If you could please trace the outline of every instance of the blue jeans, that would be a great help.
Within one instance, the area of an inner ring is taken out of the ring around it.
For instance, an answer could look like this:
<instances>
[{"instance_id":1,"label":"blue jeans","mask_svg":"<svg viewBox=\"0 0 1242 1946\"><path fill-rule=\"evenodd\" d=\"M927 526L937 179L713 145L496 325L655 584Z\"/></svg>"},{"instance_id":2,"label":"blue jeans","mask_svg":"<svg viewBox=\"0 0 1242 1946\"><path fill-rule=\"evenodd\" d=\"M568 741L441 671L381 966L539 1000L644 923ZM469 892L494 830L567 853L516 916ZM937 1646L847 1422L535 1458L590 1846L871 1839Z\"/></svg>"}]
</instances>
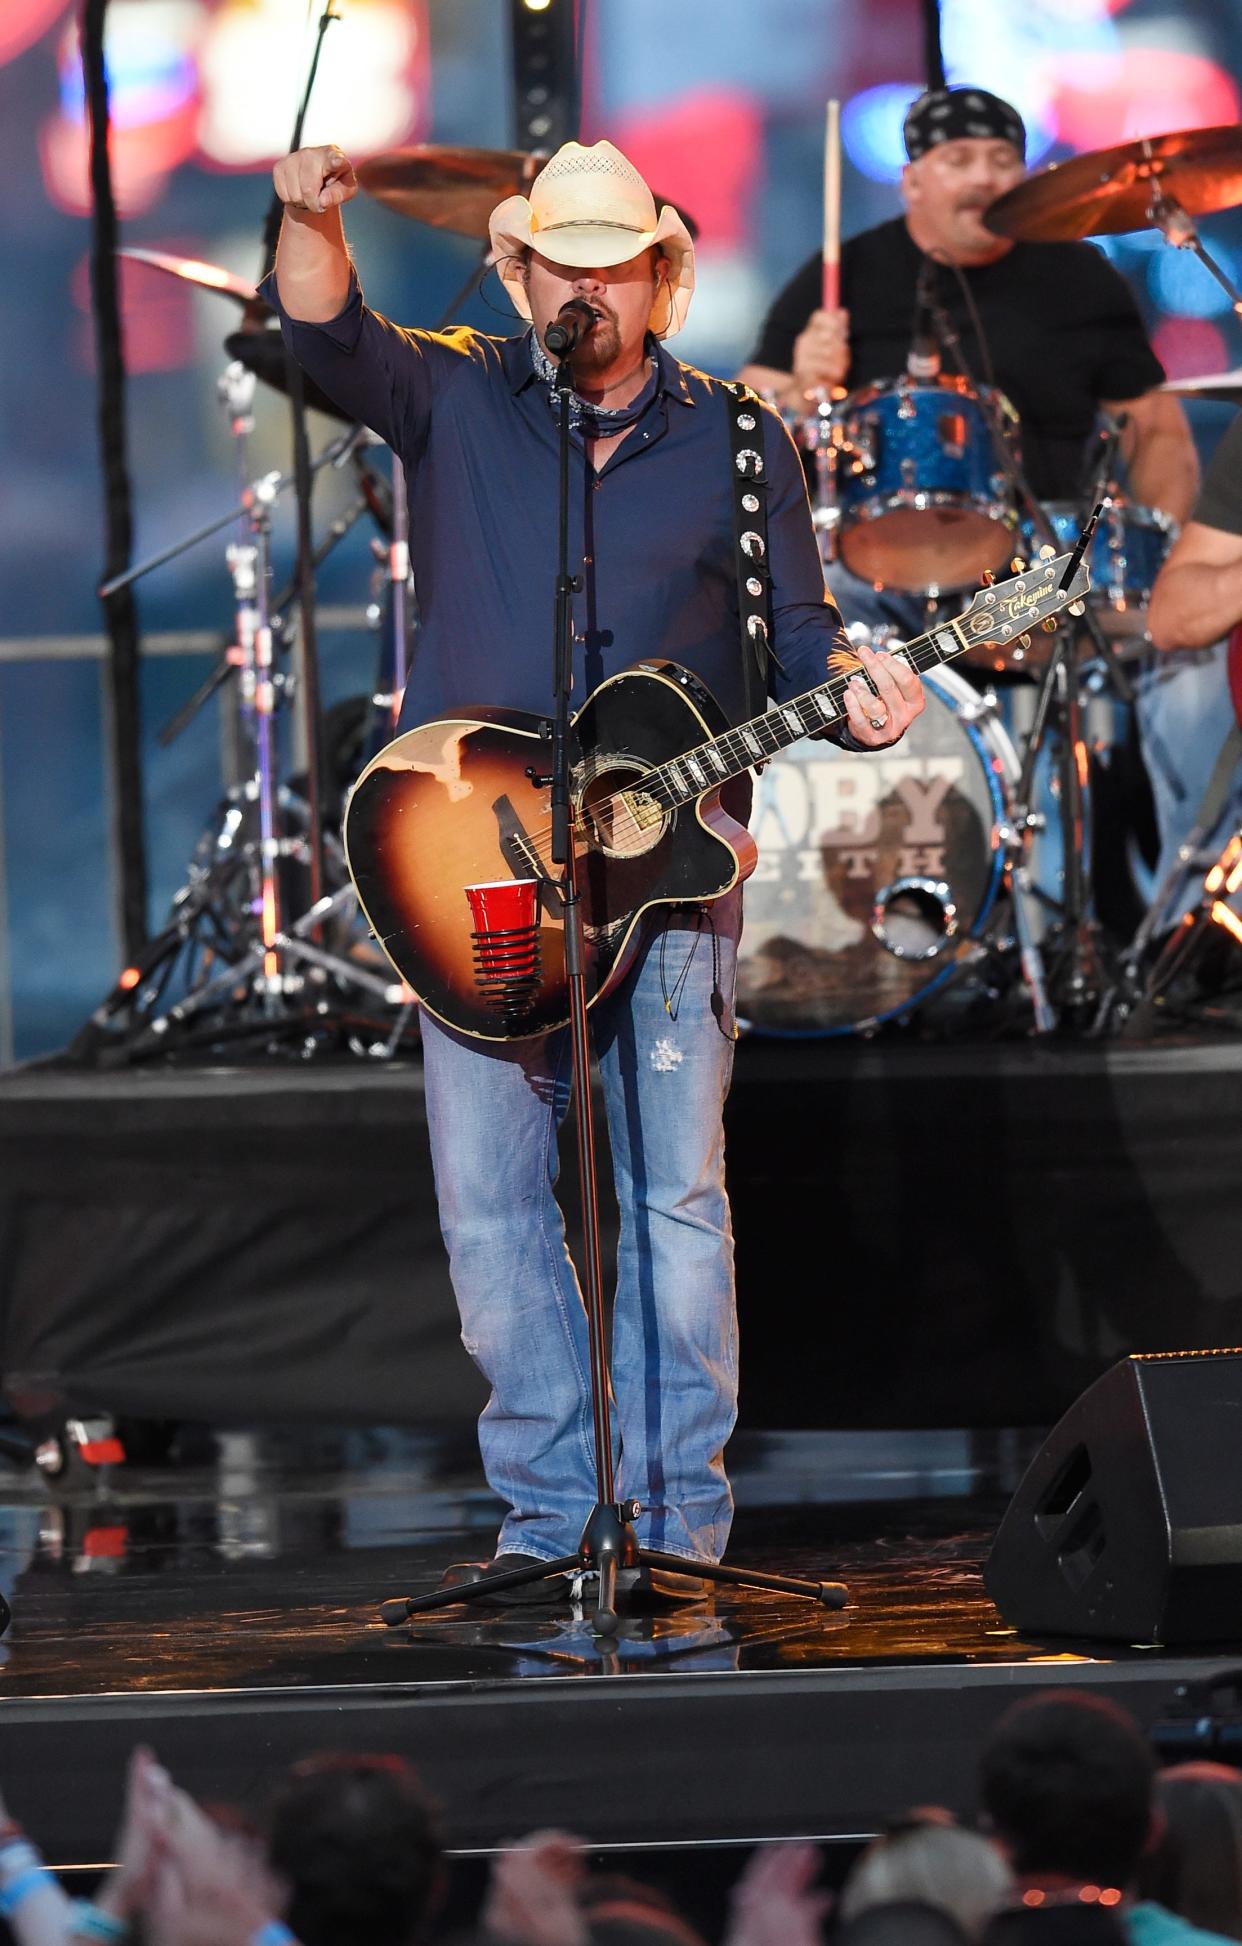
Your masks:
<instances>
[{"instance_id":1,"label":"blue jeans","mask_svg":"<svg viewBox=\"0 0 1242 1946\"><path fill-rule=\"evenodd\" d=\"M1154 652L1147 663L1131 672L1141 741L1154 795L1160 850L1153 876L1153 890L1161 886L1177 859L1178 850L1195 825L1200 805L1234 718L1227 676L1225 642L1220 642L1202 651ZM1235 773L1223 813L1205 841L1207 850L1219 851L1242 817L1242 769ZM1159 925L1172 926L1202 893L1203 865L1173 886Z\"/></svg>"},{"instance_id":2,"label":"blue jeans","mask_svg":"<svg viewBox=\"0 0 1242 1946\"><path fill-rule=\"evenodd\" d=\"M733 1068L733 995L742 899L738 890L701 912L684 909L648 917L643 947L625 979L590 1015L603 1088L621 1223L611 1339L618 1494L642 1505L635 1526L641 1543L693 1559L719 1560L728 1539L733 1505L722 1456L736 1419L737 1341L732 1232L725 1190L722 1111ZM536 1041L491 1045L459 1037L424 1014L425 1088L439 1211L466 1348L492 1389L478 1431L489 1486L508 1506L496 1550L553 1558L573 1553L596 1495L586 1316L554 1191L558 1174L556 1135L569 1104L570 1048L566 1029ZM715 960L725 1008L721 1024L711 1010Z\"/></svg>"}]
</instances>

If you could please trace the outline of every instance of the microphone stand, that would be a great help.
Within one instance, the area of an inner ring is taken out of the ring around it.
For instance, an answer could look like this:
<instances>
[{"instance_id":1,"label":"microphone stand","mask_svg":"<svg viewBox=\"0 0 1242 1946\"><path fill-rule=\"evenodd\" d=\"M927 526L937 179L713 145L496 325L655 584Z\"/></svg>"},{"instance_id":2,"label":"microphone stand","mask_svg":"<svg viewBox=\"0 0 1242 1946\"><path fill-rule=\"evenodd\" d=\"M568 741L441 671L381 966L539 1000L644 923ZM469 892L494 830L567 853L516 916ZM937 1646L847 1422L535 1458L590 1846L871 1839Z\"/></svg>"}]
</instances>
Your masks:
<instances>
[{"instance_id":1,"label":"microphone stand","mask_svg":"<svg viewBox=\"0 0 1242 1946\"><path fill-rule=\"evenodd\" d=\"M584 1239L584 1302L588 1324L596 1497L574 1554L453 1586L421 1597L399 1597L380 1606L381 1618L392 1627L417 1614L560 1576L597 1572L598 1589L593 1628L598 1637L612 1637L619 1627L618 1572L652 1565L672 1575L799 1596L838 1610L848 1599L844 1584L754 1572L666 1553L639 1545L632 1522L643 1509L637 1501L617 1498L611 1418L609 1357L605 1332L595 1133L590 1083L590 1041L587 1014L585 933L580 899L574 817L570 704L573 674L573 595L582 590L582 579L569 572L570 403L573 353L587 325L564 322L548 328L544 341L557 360L558 422L558 546L553 645L553 717L546 727L551 749L551 773L532 780L551 789L551 861L562 868L558 891L563 913L580 1194Z\"/></svg>"}]
</instances>

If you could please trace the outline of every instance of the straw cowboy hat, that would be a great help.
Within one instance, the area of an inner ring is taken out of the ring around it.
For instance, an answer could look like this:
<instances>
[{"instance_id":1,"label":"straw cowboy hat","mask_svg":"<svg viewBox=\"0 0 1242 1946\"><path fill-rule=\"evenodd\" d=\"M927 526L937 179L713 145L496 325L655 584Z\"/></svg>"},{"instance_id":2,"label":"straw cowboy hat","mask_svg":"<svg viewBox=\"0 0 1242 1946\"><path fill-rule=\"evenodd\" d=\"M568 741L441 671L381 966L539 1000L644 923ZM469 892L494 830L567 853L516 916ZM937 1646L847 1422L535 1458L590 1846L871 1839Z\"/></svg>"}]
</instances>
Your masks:
<instances>
[{"instance_id":1,"label":"straw cowboy hat","mask_svg":"<svg viewBox=\"0 0 1242 1946\"><path fill-rule=\"evenodd\" d=\"M666 286L657 291L648 328L660 337L670 337L683 326L694 284L694 248L689 232L677 211L667 204L657 213L652 192L632 164L607 140L588 147L571 141L559 148L532 182L529 198L515 194L496 206L490 217L492 256L518 313L530 320L531 312L520 270L529 247L556 264L571 268L612 266L630 261L654 243L670 260Z\"/></svg>"}]
</instances>

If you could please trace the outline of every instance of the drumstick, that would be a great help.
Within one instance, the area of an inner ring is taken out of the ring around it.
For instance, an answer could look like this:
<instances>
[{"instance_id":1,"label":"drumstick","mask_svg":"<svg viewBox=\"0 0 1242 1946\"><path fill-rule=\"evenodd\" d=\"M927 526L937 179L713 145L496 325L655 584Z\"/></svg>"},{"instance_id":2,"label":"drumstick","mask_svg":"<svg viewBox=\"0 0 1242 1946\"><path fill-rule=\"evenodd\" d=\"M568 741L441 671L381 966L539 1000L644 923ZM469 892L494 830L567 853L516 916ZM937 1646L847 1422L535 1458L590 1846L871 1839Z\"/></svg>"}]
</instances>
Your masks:
<instances>
[{"instance_id":1,"label":"drumstick","mask_svg":"<svg viewBox=\"0 0 1242 1946\"><path fill-rule=\"evenodd\" d=\"M840 150L840 102L833 98L827 102L824 160L824 194L821 302L824 310L836 310L839 305L840 277L840 213L841 191Z\"/></svg>"}]
</instances>

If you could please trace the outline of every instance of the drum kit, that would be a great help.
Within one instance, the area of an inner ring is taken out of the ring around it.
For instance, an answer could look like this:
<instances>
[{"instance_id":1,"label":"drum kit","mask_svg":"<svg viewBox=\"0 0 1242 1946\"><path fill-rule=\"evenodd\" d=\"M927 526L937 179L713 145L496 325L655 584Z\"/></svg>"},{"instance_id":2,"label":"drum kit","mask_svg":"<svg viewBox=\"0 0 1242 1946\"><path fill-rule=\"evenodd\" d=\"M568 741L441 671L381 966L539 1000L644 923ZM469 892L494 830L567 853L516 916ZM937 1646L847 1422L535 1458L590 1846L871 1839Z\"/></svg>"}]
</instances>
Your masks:
<instances>
[{"instance_id":1,"label":"drum kit","mask_svg":"<svg viewBox=\"0 0 1242 1946\"><path fill-rule=\"evenodd\" d=\"M1021 427L1009 402L965 366L950 317L931 306L940 346L961 368L946 373L917 346L908 372L844 395L816 394L785 421L805 456L821 553L928 626L960 609L964 593L1046 544L1072 546L1095 502L1103 506L1087 558L1094 584L1079 628L1024 644L967 651L974 681L946 669L927 677L928 707L897 746L859 766L829 743L802 745L774 760L759 779L753 820L761 858L747 893L746 929L739 958L739 1011L757 1031L796 1037L868 1032L891 1020L932 1033L956 1031L967 1017L1004 1029L1016 991L1026 1023L1100 1033L1142 1016L1157 920L1212 858L1190 859L1146 901L1131 880L1121 899L1132 947L1115 940L1111 965L1092 912L1091 867L1114 746L1124 734L1132 693L1125 672L1154 654L1145 620L1152 587L1178 531L1167 513L1130 502L1113 479L1117 437L1102 437L1099 463L1081 501L1035 502L1021 471ZM1232 126L1141 140L1049 167L999 198L982 219L999 234L1038 243L1155 227L1173 246L1192 250L1242 313L1242 300L1199 240L1193 218L1242 203L1242 131ZM1168 385L1170 393L1242 404L1242 371ZM836 307L839 243L829 201L835 171L825 166L824 305ZM1128 873L1126 838L1110 848L1110 867ZM860 639L900 632L850 629Z\"/></svg>"},{"instance_id":2,"label":"drum kit","mask_svg":"<svg viewBox=\"0 0 1242 1946\"><path fill-rule=\"evenodd\" d=\"M802 744L761 773L753 816L761 860L748 889L746 935L739 967L739 1011L757 1032L805 1035L868 1032L885 1020L938 1019L932 994L1002 995L1025 977L1040 1030L1104 1003L1104 985L1072 949L1070 983L1052 977L1058 934L1080 950L1088 929L1087 902L1074 896L1088 811L1056 801L1060 790L1085 787L1083 697L1146 646L1145 603L1175 530L1163 513L1130 504L1110 484L1090 558L1093 583L1085 654L1063 654L1062 636L981 654L978 677L1042 678L1055 729L1039 765L1006 725L995 695L948 669L929 679L928 709L896 748L858 764L830 744ZM221 297L241 309L218 388L238 454L240 504L109 585L135 580L212 535L235 530L226 552L236 631L208 680L161 735L168 742L220 685L235 682L247 761L202 839L164 929L91 1018L94 1041L135 1059L250 1038L310 1053L327 1038L372 1055L392 1055L416 1028L412 998L366 941L331 818L323 826L321 882L307 870L314 823L300 779L280 774L287 738L276 732L298 689L295 589L269 595L271 514L293 476L248 477L247 452L256 386L286 392L290 373L276 319L253 285L212 264L131 248L122 257ZM1074 503L1029 504L1022 493L1018 422L1006 399L966 375L938 374L871 385L840 400L818 399L791 429L807 454L822 553L876 586L954 613L957 595L1048 540L1061 549L1079 534L1084 510ZM1197 238L1192 217L1242 201L1242 133L1230 128L1137 142L1043 170L998 201L986 217L1002 233L1039 241L1154 225L1225 281ZM373 551L385 562L384 599L370 604L382 632L369 693L352 714L349 748L336 751L339 789L391 734L416 636L402 467L377 476L363 429L342 424L311 466L353 469L358 499L317 543L315 566L359 519L374 523ZM404 217L480 240L481 254L447 321L488 270L488 215L502 197L526 189L544 159L537 154L424 146L372 157L357 169L362 190ZM1242 401L1242 374L1170 387L1191 396ZM305 405L332 420L343 415L307 380Z\"/></svg>"}]
</instances>

